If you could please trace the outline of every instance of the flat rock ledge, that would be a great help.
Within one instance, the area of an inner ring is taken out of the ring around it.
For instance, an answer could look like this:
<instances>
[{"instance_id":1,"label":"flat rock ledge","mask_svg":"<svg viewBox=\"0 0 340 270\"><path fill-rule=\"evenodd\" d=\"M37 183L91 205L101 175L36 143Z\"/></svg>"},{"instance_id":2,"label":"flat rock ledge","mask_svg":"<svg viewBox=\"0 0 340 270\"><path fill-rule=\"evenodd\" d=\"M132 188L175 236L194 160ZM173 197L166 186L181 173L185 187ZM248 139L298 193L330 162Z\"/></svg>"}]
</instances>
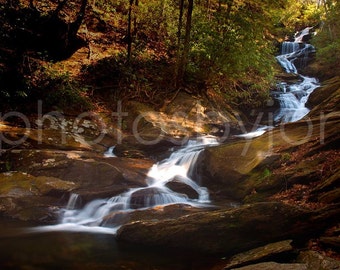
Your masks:
<instances>
[{"instance_id":1,"label":"flat rock ledge","mask_svg":"<svg viewBox=\"0 0 340 270\"><path fill-rule=\"evenodd\" d=\"M311 269L306 267L308 266L305 264L294 263L290 264L282 264L274 262L263 262L265 263L260 263L252 265L246 266L239 268L233 268L234 270L238 269L236 270L307 270Z\"/></svg>"},{"instance_id":2,"label":"flat rock ledge","mask_svg":"<svg viewBox=\"0 0 340 270\"><path fill-rule=\"evenodd\" d=\"M324 209L320 212L310 211L276 202L270 202L245 205L238 208L226 210L225 209L186 215L176 219L140 221L132 222L122 226L117 233L117 240L141 245L169 247L186 249L231 256L238 253L272 243L289 239L296 241L305 241L318 234L330 225L339 215L340 210L337 205L330 209Z\"/></svg>"},{"instance_id":3,"label":"flat rock ledge","mask_svg":"<svg viewBox=\"0 0 340 270\"><path fill-rule=\"evenodd\" d=\"M323 255L317 251L309 250L299 250L292 246L292 240L285 240L279 242L271 243L267 245L234 255L229 259L227 264L223 270L242 269L265 269L274 270L278 269L289 270L311 269L312 270L336 270L340 269L340 261L334 259Z\"/></svg>"},{"instance_id":4,"label":"flat rock ledge","mask_svg":"<svg viewBox=\"0 0 340 270\"><path fill-rule=\"evenodd\" d=\"M279 242L273 243L257 248L235 255L230 259L228 263L224 268L224 270L234 269L235 267L239 267L243 266L262 261L262 262L271 259L287 256L294 250L291 244L293 240L285 240Z\"/></svg>"}]
</instances>

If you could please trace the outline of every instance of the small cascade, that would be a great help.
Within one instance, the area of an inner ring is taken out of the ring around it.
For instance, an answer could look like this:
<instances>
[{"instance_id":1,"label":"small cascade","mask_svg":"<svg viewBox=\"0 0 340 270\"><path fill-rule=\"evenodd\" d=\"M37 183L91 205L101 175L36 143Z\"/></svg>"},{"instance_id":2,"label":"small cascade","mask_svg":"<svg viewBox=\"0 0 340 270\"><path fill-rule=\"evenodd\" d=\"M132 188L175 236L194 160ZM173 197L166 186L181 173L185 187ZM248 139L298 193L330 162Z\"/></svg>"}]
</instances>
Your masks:
<instances>
[{"instance_id":1,"label":"small cascade","mask_svg":"<svg viewBox=\"0 0 340 270\"><path fill-rule=\"evenodd\" d=\"M312 27L308 27L303 30L295 35L294 41L286 41L281 44L281 50L280 55L277 56L276 59L287 73L293 73L298 74L297 67L297 62L302 68L307 64L307 60L310 54L315 53L315 48L310 44L304 43L305 37L310 36L310 32L312 29Z\"/></svg>"},{"instance_id":2,"label":"small cascade","mask_svg":"<svg viewBox=\"0 0 340 270\"><path fill-rule=\"evenodd\" d=\"M113 152L115 148L115 146L111 146L111 148L110 146L104 154L105 157L116 157L116 156Z\"/></svg>"},{"instance_id":3,"label":"small cascade","mask_svg":"<svg viewBox=\"0 0 340 270\"><path fill-rule=\"evenodd\" d=\"M34 231L64 230L70 231L90 231L108 233L115 233L118 228L126 221L126 214L137 209L147 209L158 205L181 204L191 205L197 207L205 206L209 201L209 191L194 181L193 176L194 167L199 156L206 146L217 145L217 140L213 137L204 137L194 140L189 140L186 145L178 150L173 152L170 157L152 166L147 175L146 181L147 187L133 188L119 195L106 199L97 199L90 202L81 209L77 208L79 199L78 194L71 194L66 208L62 210L60 225L40 227ZM190 198L186 194L175 192L166 185L171 182L176 182L186 186L188 190L194 190L197 194L197 198Z\"/></svg>"},{"instance_id":4,"label":"small cascade","mask_svg":"<svg viewBox=\"0 0 340 270\"><path fill-rule=\"evenodd\" d=\"M73 193L70 196L70 197L67 204L66 209L71 210L77 208L78 204L81 202L81 198L80 198L79 194Z\"/></svg>"},{"instance_id":5,"label":"small cascade","mask_svg":"<svg viewBox=\"0 0 340 270\"><path fill-rule=\"evenodd\" d=\"M312 27L307 27L301 31L296 33L294 36L294 41L297 42L305 42L306 37L310 36L311 32L311 30L314 28Z\"/></svg>"},{"instance_id":6,"label":"small cascade","mask_svg":"<svg viewBox=\"0 0 340 270\"><path fill-rule=\"evenodd\" d=\"M296 52L297 51L300 49L300 43L296 42L295 42L286 41L281 44L281 55L284 55Z\"/></svg>"},{"instance_id":7,"label":"small cascade","mask_svg":"<svg viewBox=\"0 0 340 270\"><path fill-rule=\"evenodd\" d=\"M291 84L293 85L288 86L277 95L276 98L278 100L280 107L279 111L275 114L274 118L274 122L293 122L297 121L301 119L308 114L309 110L305 105L307 101L309 96L319 85L316 79L300 75L302 81L296 84Z\"/></svg>"},{"instance_id":8,"label":"small cascade","mask_svg":"<svg viewBox=\"0 0 340 270\"><path fill-rule=\"evenodd\" d=\"M305 36L310 35L311 26L307 28L297 34L296 34L294 42L283 42L281 46L281 54L275 57L286 73L291 73L298 74L300 79L300 81L294 84L290 84L283 82L278 85L277 90L278 90L273 97L278 101L280 108L274 115L274 123L284 122L294 122L303 118L310 111L305 106L309 96L319 85L315 78L299 75L296 63L298 63L301 68L307 64L309 55L315 52L315 49L312 45L304 43Z\"/></svg>"}]
</instances>

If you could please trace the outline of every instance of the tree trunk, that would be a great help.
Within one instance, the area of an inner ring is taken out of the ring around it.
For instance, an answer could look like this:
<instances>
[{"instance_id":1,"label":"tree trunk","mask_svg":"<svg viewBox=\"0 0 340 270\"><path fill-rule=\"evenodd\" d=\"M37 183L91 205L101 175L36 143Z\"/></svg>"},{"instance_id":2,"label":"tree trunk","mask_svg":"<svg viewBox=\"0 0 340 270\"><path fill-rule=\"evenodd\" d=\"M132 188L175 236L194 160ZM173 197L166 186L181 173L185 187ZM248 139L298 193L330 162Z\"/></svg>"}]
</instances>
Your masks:
<instances>
[{"instance_id":1,"label":"tree trunk","mask_svg":"<svg viewBox=\"0 0 340 270\"><path fill-rule=\"evenodd\" d=\"M177 58L175 72L175 88L179 88L180 86L181 80L179 74L181 72L181 68L182 62L181 63L182 49L182 41L181 43L182 37L183 18L184 10L184 0L180 0L179 7L178 27L177 32Z\"/></svg>"},{"instance_id":2,"label":"tree trunk","mask_svg":"<svg viewBox=\"0 0 340 270\"><path fill-rule=\"evenodd\" d=\"M134 1L135 0L130 0L129 5L128 16L128 20L127 37L127 62L130 62L131 58L132 42L132 35L131 31L132 19L132 8Z\"/></svg>"},{"instance_id":3,"label":"tree trunk","mask_svg":"<svg viewBox=\"0 0 340 270\"><path fill-rule=\"evenodd\" d=\"M181 48L180 35L179 38L179 52L178 54L179 56L177 61L176 88L182 87L184 76L186 69L190 48L190 39L192 22L193 0L188 0L188 5L186 17L185 33L183 45L183 51Z\"/></svg>"},{"instance_id":4,"label":"tree trunk","mask_svg":"<svg viewBox=\"0 0 340 270\"><path fill-rule=\"evenodd\" d=\"M44 24L43 34L43 38L46 45L53 58L58 60L67 58L75 51L80 47L84 45L81 39L77 36L79 29L83 22L85 16L88 0L81 0L81 5L74 21L70 23L66 22L59 17L60 12L64 8L68 1L66 0L61 0L58 5L51 15L48 22Z\"/></svg>"},{"instance_id":5,"label":"tree trunk","mask_svg":"<svg viewBox=\"0 0 340 270\"><path fill-rule=\"evenodd\" d=\"M193 4L193 0L188 0L189 3L188 8L186 22L185 36L184 40L183 59L183 63L184 71L187 63L187 62L190 49L190 40L192 24L192 18Z\"/></svg>"},{"instance_id":6,"label":"tree trunk","mask_svg":"<svg viewBox=\"0 0 340 270\"><path fill-rule=\"evenodd\" d=\"M135 40L138 39L137 35L138 31L137 22L137 17L136 12L139 12L137 11L139 10L135 11L135 15L133 19L133 27L132 36ZM139 0L135 0L135 8L137 8L139 4Z\"/></svg>"},{"instance_id":7,"label":"tree trunk","mask_svg":"<svg viewBox=\"0 0 340 270\"><path fill-rule=\"evenodd\" d=\"M181 40L181 32L183 24L183 20L184 6L184 0L180 0L179 13L178 25L177 36L177 48L178 52L180 52Z\"/></svg>"},{"instance_id":8,"label":"tree trunk","mask_svg":"<svg viewBox=\"0 0 340 270\"><path fill-rule=\"evenodd\" d=\"M76 36L79 29L82 23L85 16L87 4L88 0L82 0L82 4L80 8L79 12L76 19L70 26L70 34L73 38L74 37Z\"/></svg>"},{"instance_id":9,"label":"tree trunk","mask_svg":"<svg viewBox=\"0 0 340 270\"><path fill-rule=\"evenodd\" d=\"M54 17L58 17L58 16L60 12L63 8L65 5L67 1L68 0L64 0L60 2L59 3L57 7L54 11L51 17L53 18Z\"/></svg>"}]
</instances>

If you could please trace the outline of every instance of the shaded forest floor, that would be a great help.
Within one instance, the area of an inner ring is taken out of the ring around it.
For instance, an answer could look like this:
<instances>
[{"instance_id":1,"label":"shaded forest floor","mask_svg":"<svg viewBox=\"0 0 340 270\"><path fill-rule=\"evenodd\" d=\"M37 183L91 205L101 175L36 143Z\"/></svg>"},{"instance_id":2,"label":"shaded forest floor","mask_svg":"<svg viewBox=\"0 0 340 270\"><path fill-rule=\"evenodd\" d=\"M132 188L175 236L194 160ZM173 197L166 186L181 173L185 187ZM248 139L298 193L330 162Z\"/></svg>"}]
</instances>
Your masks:
<instances>
[{"instance_id":1,"label":"shaded forest floor","mask_svg":"<svg viewBox=\"0 0 340 270\"><path fill-rule=\"evenodd\" d=\"M122 101L124 107L131 101L145 103L157 110L164 108L175 99L180 91L207 100L213 100L223 106L242 107L247 110L251 104L264 104L269 94L260 94L247 90L242 85L221 76L202 77L202 73L187 72L185 81L181 87L175 86L176 48L167 47L153 32L149 33L144 29L139 29L133 33L132 52L131 59L127 59L127 10L118 5L113 11L106 7L94 8L88 5L85 16L77 34L71 36L69 30L78 16L81 0L61 9L57 20L52 15L57 6L57 2L46 1L34 2L35 7L31 9L29 0L20 0L10 7L2 0L0 4L2 11L0 21L4 26L0 33L3 38L0 45L0 97L4 101L1 105L3 111L15 110L28 113L36 110L37 101L42 99L45 111L60 110L68 114L77 114L81 111L105 111L115 109L117 101ZM224 91L210 86L217 81L222 83Z\"/></svg>"},{"instance_id":2,"label":"shaded forest floor","mask_svg":"<svg viewBox=\"0 0 340 270\"><path fill-rule=\"evenodd\" d=\"M34 106L38 99L45 101L46 109L57 108L66 111L77 113L82 110L90 110L106 107L112 107L112 103L121 100L132 100L159 105L167 95L170 99L174 90L174 64L165 50L164 45L151 39L139 44L140 48L135 48L133 43L133 55L129 62L126 57L126 24L124 12L105 11L88 6L84 20L76 36L78 40L69 48L57 46L55 42L65 43L64 37L67 32L54 36L55 43L44 43L52 38L48 35L44 36L45 32L53 31L48 24L42 30L34 23L39 23L44 20L51 21L51 12L57 7L47 0L44 7L43 2L34 10L29 8L29 1L20 1L20 5L9 7L5 6L6 1L2 1L2 15L0 21L4 26L1 33L4 38L0 47L0 67L2 88L0 93L7 104L2 104L3 109L27 110L27 101ZM76 17L77 6L73 7L68 6L62 10L56 26L60 30L71 25L72 20ZM69 50L64 56L62 50Z\"/></svg>"}]
</instances>

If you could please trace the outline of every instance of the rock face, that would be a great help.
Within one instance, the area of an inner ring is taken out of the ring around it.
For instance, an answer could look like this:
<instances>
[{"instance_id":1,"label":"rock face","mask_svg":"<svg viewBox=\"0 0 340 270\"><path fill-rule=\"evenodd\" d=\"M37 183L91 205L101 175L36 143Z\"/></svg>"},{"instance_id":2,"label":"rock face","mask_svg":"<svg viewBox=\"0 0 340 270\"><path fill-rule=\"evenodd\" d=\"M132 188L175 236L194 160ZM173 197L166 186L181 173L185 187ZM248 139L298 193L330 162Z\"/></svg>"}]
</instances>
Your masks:
<instances>
[{"instance_id":1,"label":"rock face","mask_svg":"<svg viewBox=\"0 0 340 270\"><path fill-rule=\"evenodd\" d=\"M6 173L2 173L0 178L1 184L0 193L2 197L10 196L15 197L20 197L30 195L32 196L37 195L41 195L56 194L61 192L69 191L74 189L78 186L74 182L68 181L64 181L57 178L45 176L40 176L36 177L26 173L18 172L8 172Z\"/></svg>"},{"instance_id":2,"label":"rock face","mask_svg":"<svg viewBox=\"0 0 340 270\"><path fill-rule=\"evenodd\" d=\"M251 250L245 252L234 256L230 259L228 263L224 268L224 270L232 269L236 267L239 267L257 262L262 261L278 258L281 256L287 256L288 253L293 251L293 248L291 244L292 240L286 240L278 242L269 244L268 245Z\"/></svg>"},{"instance_id":3,"label":"rock face","mask_svg":"<svg viewBox=\"0 0 340 270\"><path fill-rule=\"evenodd\" d=\"M326 114L332 112L340 111L340 106L339 102L340 96L340 77L338 76L324 82L321 87L312 92L308 100L307 105L308 107L313 108L309 116L319 116L322 112L322 114Z\"/></svg>"},{"instance_id":4,"label":"rock face","mask_svg":"<svg viewBox=\"0 0 340 270\"><path fill-rule=\"evenodd\" d=\"M3 215L25 220L53 223L57 221L57 210L66 205L70 193L80 194L83 204L95 198L105 198L113 196L126 190L131 187L145 186L145 174L153 163L147 159L119 158L105 158L103 154L106 148L102 145L89 143L97 138L103 131L96 127L94 123L86 119L76 125L74 121L52 117L48 121L44 121L45 126L41 126L41 129L12 127L3 123L0 126L2 148L0 159L0 181L2 185L0 192L0 211ZM102 143L111 145L113 138L104 134ZM43 124L38 122L38 126Z\"/></svg>"},{"instance_id":5,"label":"rock face","mask_svg":"<svg viewBox=\"0 0 340 270\"><path fill-rule=\"evenodd\" d=\"M69 181L64 181L57 178L46 176L36 176L21 172L8 172L0 174L0 212L8 216L23 220L27 220L43 222L53 222L57 217L57 210L61 205L61 197L78 187L76 183Z\"/></svg>"},{"instance_id":6,"label":"rock face","mask_svg":"<svg viewBox=\"0 0 340 270\"><path fill-rule=\"evenodd\" d=\"M114 191L119 185L119 190L127 188L128 185L133 186L143 186L145 174L152 163L148 160L138 159L114 158L106 158L102 155L87 151L30 150L15 150L13 151L7 151L2 157L6 159L8 168L13 171L20 171L29 173L35 176L48 176L57 178L68 181L72 181L79 184L79 189L92 189L110 187Z\"/></svg>"},{"instance_id":7,"label":"rock face","mask_svg":"<svg viewBox=\"0 0 340 270\"><path fill-rule=\"evenodd\" d=\"M241 270L259 270L257 269L266 270L308 270L307 265L303 264L295 264L297 263L289 264L282 264L274 262L263 262L265 263L261 263L247 266L239 268L233 268L236 270L236 269Z\"/></svg>"},{"instance_id":8,"label":"rock face","mask_svg":"<svg viewBox=\"0 0 340 270\"><path fill-rule=\"evenodd\" d=\"M202 175L203 185L208 187L213 194L216 193L220 196L228 196L233 199L239 199L245 196L245 194L239 194L245 192L250 192L249 190L245 191L239 191L240 184L243 178L249 173L258 165L263 161L268 151L270 151L270 146L266 139L249 142L241 141L216 147L211 147L204 152L200 168Z\"/></svg>"},{"instance_id":9,"label":"rock face","mask_svg":"<svg viewBox=\"0 0 340 270\"><path fill-rule=\"evenodd\" d=\"M198 213L184 216L173 220L151 221L138 221L122 226L117 233L117 240L133 243L154 246L172 247L188 249L211 253L234 254L238 252L261 246L272 242L287 239L292 239L299 240L312 235L318 231L324 229L333 217L339 214L339 210L328 211L327 217L315 213L279 203L260 203L242 206L242 207L230 210L219 210L203 213ZM311 222L315 223L311 226Z\"/></svg>"},{"instance_id":10,"label":"rock face","mask_svg":"<svg viewBox=\"0 0 340 270\"><path fill-rule=\"evenodd\" d=\"M65 206L70 193L78 193L81 197L82 203L85 203L96 198L107 198L118 194L132 187L144 186L145 175L151 165L150 161L121 158L107 158L92 152L72 151L28 150L15 150L8 151L2 156L6 160L2 165L5 167L7 163L9 171L0 173L0 180L1 184L0 193L0 211L5 215L14 217L25 220L35 220L47 222L56 222L57 217L53 213L61 207ZM34 205L39 205L39 209L45 209L39 217L38 211L34 214ZM32 217L28 214L22 215L26 208L32 209ZM52 208L55 208L50 214Z\"/></svg>"},{"instance_id":11,"label":"rock face","mask_svg":"<svg viewBox=\"0 0 340 270\"><path fill-rule=\"evenodd\" d=\"M339 166L337 157L340 137L338 130L340 123L340 112L334 112L324 115L324 118L312 118L284 125L279 128L269 131L260 137L226 144L208 149L204 152L199 168L202 176L202 184L208 187L214 199L230 198L241 201L257 200L263 200L281 190L289 188L296 184L306 184L316 182L320 182L319 191L321 186L329 184L329 188L324 188L324 192L332 192L321 196L319 201L335 202L339 201L338 192L332 188L337 188L338 170ZM325 171L325 167L333 167L332 171Z\"/></svg>"}]
</instances>

